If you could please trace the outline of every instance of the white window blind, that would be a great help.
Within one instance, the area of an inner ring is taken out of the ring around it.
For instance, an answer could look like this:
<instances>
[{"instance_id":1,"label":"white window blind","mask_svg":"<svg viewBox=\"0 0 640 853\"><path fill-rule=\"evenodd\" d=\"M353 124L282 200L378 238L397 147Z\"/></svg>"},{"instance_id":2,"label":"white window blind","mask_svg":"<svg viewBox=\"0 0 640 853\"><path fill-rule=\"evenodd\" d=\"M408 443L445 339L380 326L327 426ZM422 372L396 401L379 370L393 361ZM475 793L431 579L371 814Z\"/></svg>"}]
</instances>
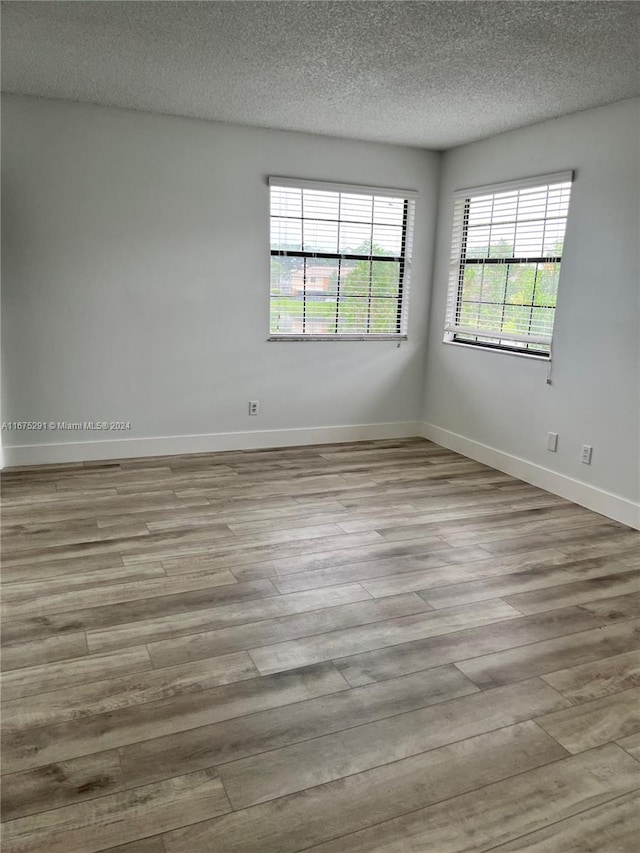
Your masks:
<instances>
[{"instance_id":1,"label":"white window blind","mask_svg":"<svg viewBox=\"0 0 640 853\"><path fill-rule=\"evenodd\" d=\"M567 172L461 191L454 193L454 215L445 336L445 340L549 356L550 352L560 271L573 174Z\"/></svg>"},{"instance_id":2,"label":"white window blind","mask_svg":"<svg viewBox=\"0 0 640 853\"><path fill-rule=\"evenodd\" d=\"M316 339L382 339L406 337L409 281L415 198L414 191L347 185L270 177L271 282L270 287L270 339L283 340Z\"/></svg>"}]
</instances>

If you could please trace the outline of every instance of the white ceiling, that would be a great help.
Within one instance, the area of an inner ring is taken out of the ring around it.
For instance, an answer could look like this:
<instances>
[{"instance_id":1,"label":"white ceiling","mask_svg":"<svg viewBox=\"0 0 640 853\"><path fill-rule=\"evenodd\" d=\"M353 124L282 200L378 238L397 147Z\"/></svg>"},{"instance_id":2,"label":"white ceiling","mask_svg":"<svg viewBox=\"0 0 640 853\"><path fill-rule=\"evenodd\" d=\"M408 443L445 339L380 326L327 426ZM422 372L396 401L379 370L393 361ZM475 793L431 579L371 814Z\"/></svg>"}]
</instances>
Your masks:
<instances>
[{"instance_id":1,"label":"white ceiling","mask_svg":"<svg viewBox=\"0 0 640 853\"><path fill-rule=\"evenodd\" d=\"M226 2L3 2L2 72L5 91L260 126L441 149L556 116L620 100L640 93L639 3L586 0L535 2L524 0L453 2L299 1Z\"/></svg>"}]
</instances>

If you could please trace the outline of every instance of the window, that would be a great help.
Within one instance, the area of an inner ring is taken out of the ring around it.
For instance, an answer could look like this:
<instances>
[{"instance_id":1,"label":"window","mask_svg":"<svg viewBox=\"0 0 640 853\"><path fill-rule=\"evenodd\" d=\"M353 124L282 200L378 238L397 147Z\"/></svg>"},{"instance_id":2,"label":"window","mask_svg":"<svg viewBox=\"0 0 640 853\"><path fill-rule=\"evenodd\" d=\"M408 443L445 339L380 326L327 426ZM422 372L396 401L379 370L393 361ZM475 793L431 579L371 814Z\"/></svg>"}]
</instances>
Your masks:
<instances>
[{"instance_id":1,"label":"window","mask_svg":"<svg viewBox=\"0 0 640 853\"><path fill-rule=\"evenodd\" d=\"M557 293L573 173L569 172L519 181L456 192L454 196L454 219L445 340L509 351L550 356Z\"/></svg>"},{"instance_id":2,"label":"window","mask_svg":"<svg viewBox=\"0 0 640 853\"><path fill-rule=\"evenodd\" d=\"M415 192L276 178L270 178L271 234L270 340L402 339L406 337L408 294Z\"/></svg>"}]
</instances>

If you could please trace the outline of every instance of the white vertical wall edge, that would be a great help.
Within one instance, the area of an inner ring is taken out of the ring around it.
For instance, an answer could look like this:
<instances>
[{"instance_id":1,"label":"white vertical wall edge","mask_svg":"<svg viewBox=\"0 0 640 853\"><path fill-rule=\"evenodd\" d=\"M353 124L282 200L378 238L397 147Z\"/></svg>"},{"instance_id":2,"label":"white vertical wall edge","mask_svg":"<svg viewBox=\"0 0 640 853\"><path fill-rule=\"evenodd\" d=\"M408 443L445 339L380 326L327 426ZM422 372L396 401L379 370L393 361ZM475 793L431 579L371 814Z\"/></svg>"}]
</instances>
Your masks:
<instances>
[{"instance_id":1,"label":"white vertical wall edge","mask_svg":"<svg viewBox=\"0 0 640 853\"><path fill-rule=\"evenodd\" d=\"M416 437L419 425L415 422L390 422L386 423L269 430L123 439L9 446L4 448L4 467L113 459L272 448L371 440Z\"/></svg>"},{"instance_id":2,"label":"white vertical wall edge","mask_svg":"<svg viewBox=\"0 0 640 853\"><path fill-rule=\"evenodd\" d=\"M589 485L453 432L423 421L419 426L419 435L449 449L557 495L636 529L640 529L640 505L621 497Z\"/></svg>"}]
</instances>

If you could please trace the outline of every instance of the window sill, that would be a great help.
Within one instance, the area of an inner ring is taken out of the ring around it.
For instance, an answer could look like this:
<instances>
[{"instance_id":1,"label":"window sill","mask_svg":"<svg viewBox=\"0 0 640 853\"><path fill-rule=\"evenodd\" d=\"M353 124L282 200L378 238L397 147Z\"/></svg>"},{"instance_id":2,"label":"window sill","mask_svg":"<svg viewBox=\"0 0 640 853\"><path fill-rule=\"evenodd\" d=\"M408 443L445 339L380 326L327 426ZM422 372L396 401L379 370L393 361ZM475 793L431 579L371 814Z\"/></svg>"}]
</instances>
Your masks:
<instances>
[{"instance_id":1,"label":"window sill","mask_svg":"<svg viewBox=\"0 0 640 853\"><path fill-rule=\"evenodd\" d=\"M369 335L270 335L266 340L270 342L293 342L324 341L336 342L343 341L393 341L400 342L408 340L408 335L375 335L371 334Z\"/></svg>"},{"instance_id":2,"label":"window sill","mask_svg":"<svg viewBox=\"0 0 640 853\"><path fill-rule=\"evenodd\" d=\"M485 352L501 355L514 356L520 358L524 358L533 360L548 364L551 359L550 354L540 354L528 352L518 352L513 350L503 349L476 344L457 341L443 340L442 343L453 346Z\"/></svg>"}]
</instances>

